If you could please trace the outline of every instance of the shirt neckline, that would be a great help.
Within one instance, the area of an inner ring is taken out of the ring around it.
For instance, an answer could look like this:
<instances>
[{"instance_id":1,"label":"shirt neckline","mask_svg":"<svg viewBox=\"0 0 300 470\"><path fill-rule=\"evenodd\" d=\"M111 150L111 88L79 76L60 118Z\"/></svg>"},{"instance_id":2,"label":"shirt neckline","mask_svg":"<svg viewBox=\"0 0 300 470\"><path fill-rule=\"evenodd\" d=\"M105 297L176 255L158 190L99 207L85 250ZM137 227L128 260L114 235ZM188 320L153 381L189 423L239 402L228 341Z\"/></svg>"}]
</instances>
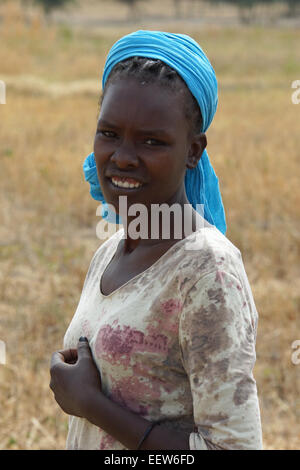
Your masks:
<instances>
[{"instance_id":1,"label":"shirt neckline","mask_svg":"<svg viewBox=\"0 0 300 470\"><path fill-rule=\"evenodd\" d=\"M114 250L112 250L112 254L109 258L108 262L106 263L104 268L100 276L100 281L98 285L99 287L100 296L105 299L109 298L122 289L122 288L127 286L131 282L142 276L149 271L159 263L168 254L176 247L177 247L182 243L186 242L188 240L188 236L184 238L179 240L174 244L161 256L151 265L143 271L139 273L127 281L109 294L107 295L103 294L101 288L101 284L103 275L106 269L112 260L116 253L117 248L120 241L125 236L123 236L117 239L117 244ZM202 231L206 229L212 229L216 230L215 226L206 227L202 227L198 230L194 232L189 237L194 236ZM123 235L124 235L124 229L122 229Z\"/></svg>"}]
</instances>

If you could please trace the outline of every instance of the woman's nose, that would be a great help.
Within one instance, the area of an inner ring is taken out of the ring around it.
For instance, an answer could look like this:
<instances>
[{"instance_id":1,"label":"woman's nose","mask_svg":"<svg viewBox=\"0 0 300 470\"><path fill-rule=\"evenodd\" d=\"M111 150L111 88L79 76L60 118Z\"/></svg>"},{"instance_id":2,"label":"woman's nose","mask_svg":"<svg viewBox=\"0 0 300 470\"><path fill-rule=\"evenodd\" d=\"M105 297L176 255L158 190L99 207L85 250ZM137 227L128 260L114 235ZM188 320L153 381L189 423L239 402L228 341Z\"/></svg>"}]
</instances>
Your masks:
<instances>
[{"instance_id":1,"label":"woman's nose","mask_svg":"<svg viewBox=\"0 0 300 470\"><path fill-rule=\"evenodd\" d=\"M129 166L132 166L137 167L139 163L138 162L138 158L135 146L132 144L124 141L120 143L120 144L111 157L111 161L113 162L121 168L125 168Z\"/></svg>"}]
</instances>

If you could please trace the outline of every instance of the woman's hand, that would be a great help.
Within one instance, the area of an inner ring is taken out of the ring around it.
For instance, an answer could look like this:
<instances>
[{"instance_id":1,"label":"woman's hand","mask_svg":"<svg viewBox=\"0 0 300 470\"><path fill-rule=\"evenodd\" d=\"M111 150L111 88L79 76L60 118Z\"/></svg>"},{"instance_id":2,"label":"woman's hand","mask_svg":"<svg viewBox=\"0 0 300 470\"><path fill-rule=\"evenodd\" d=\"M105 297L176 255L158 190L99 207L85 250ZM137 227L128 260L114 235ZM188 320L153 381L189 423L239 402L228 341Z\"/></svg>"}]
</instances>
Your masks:
<instances>
[{"instance_id":1,"label":"woman's hand","mask_svg":"<svg viewBox=\"0 0 300 470\"><path fill-rule=\"evenodd\" d=\"M149 427L149 421L121 405L106 397L101 390L101 381L98 369L94 361L86 338L80 338L77 349L58 351L52 355L50 372L51 376L50 387L54 393L57 402L64 412L71 415L87 419L92 424L100 428L129 449L136 449L141 438ZM143 449L147 450L170 449L189 449L189 434L181 432L170 432L171 429L156 425L143 445Z\"/></svg>"},{"instance_id":2,"label":"woman's hand","mask_svg":"<svg viewBox=\"0 0 300 470\"><path fill-rule=\"evenodd\" d=\"M51 360L50 371L51 378L50 383L50 387L54 394L55 399L64 412L68 414L80 417L85 417L87 405L92 394L101 392L101 381L99 372L92 356L87 338L80 338L78 345L78 349L61 350L53 353Z\"/></svg>"}]
</instances>

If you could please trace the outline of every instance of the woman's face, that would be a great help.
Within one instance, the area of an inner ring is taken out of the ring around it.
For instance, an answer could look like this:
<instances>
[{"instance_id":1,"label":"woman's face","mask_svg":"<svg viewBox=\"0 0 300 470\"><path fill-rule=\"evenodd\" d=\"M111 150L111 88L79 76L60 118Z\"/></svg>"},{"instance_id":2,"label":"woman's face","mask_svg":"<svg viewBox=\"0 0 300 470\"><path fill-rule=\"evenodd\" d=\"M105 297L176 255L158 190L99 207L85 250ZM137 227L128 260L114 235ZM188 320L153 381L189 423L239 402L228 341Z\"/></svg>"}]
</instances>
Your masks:
<instances>
[{"instance_id":1,"label":"woman's face","mask_svg":"<svg viewBox=\"0 0 300 470\"><path fill-rule=\"evenodd\" d=\"M141 85L135 79L121 79L110 84L106 90L100 112L94 144L94 153L100 185L106 202L113 205L118 214L119 196L127 196L127 206L137 203L145 204L149 208L154 204L181 202L184 192L184 177L187 166L190 168L196 165L205 147L204 140L195 140L190 135L190 126L185 116L183 99L184 93L177 92L173 93L156 84ZM129 188L115 186L121 178L126 178L129 183L140 182L139 187ZM112 181L112 176L117 178Z\"/></svg>"}]
</instances>

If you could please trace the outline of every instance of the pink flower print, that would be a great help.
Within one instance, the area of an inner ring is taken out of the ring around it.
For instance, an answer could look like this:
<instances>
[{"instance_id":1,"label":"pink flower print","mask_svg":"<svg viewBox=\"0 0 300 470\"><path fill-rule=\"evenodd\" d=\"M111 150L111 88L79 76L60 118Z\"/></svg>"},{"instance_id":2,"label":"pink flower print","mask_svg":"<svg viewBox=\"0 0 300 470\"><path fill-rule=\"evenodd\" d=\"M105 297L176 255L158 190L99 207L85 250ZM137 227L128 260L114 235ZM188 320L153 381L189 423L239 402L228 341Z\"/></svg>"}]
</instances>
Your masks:
<instances>
[{"instance_id":1,"label":"pink flower print","mask_svg":"<svg viewBox=\"0 0 300 470\"><path fill-rule=\"evenodd\" d=\"M125 366L128 366L130 361L130 354L132 350L133 345L129 338L128 331L121 330L120 325L113 329L110 325L106 325L100 329L98 333L95 345L95 350L97 358L103 357L108 360L113 364L121 363Z\"/></svg>"},{"instance_id":2,"label":"pink flower print","mask_svg":"<svg viewBox=\"0 0 300 470\"><path fill-rule=\"evenodd\" d=\"M96 357L100 358L101 357L113 364L121 364L124 366L129 366L132 355L135 352L142 351L161 352L167 350L167 337L157 332L154 334L146 335L141 331L132 328L128 326L121 326L115 324L114 328L109 325L105 325L99 330L96 341L95 346Z\"/></svg>"},{"instance_id":3,"label":"pink flower print","mask_svg":"<svg viewBox=\"0 0 300 470\"><path fill-rule=\"evenodd\" d=\"M175 298L176 299L170 299L164 302L162 302L162 308L165 314L173 315L179 313L182 307L182 304L180 300Z\"/></svg>"},{"instance_id":4,"label":"pink flower print","mask_svg":"<svg viewBox=\"0 0 300 470\"><path fill-rule=\"evenodd\" d=\"M134 374L128 377L124 377L118 380L112 381L114 382L110 393L110 399L124 407L140 415L146 416L149 412L149 407L147 404L150 400L150 404L154 400L160 399L161 393L161 384L159 379L145 377L145 378L135 375L136 370L134 370Z\"/></svg>"},{"instance_id":5,"label":"pink flower print","mask_svg":"<svg viewBox=\"0 0 300 470\"><path fill-rule=\"evenodd\" d=\"M182 303L180 299L172 298L166 301L161 303L161 307L163 314L159 321L158 330L164 329L175 334L178 330L179 324L179 315L182 309Z\"/></svg>"}]
</instances>

